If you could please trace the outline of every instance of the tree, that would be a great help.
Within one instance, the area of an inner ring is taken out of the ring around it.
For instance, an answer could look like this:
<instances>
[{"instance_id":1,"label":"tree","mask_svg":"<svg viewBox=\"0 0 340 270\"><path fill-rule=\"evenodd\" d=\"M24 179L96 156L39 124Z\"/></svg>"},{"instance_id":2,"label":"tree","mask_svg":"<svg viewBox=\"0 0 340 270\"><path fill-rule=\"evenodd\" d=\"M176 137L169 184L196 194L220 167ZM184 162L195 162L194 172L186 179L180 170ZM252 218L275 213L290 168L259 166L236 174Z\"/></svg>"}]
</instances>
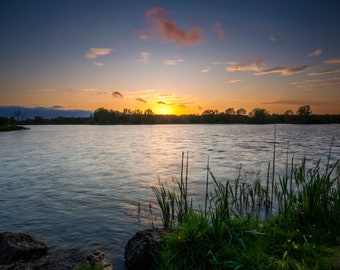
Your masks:
<instances>
[{"instance_id":1,"label":"tree","mask_svg":"<svg viewBox=\"0 0 340 270\"><path fill-rule=\"evenodd\" d=\"M243 108L241 108L237 110L236 113L238 115L244 115L248 112Z\"/></svg>"},{"instance_id":2,"label":"tree","mask_svg":"<svg viewBox=\"0 0 340 270\"><path fill-rule=\"evenodd\" d=\"M309 105L305 105L303 106L302 106L298 109L296 113L301 116L308 116L312 115L311 106Z\"/></svg>"},{"instance_id":3,"label":"tree","mask_svg":"<svg viewBox=\"0 0 340 270\"><path fill-rule=\"evenodd\" d=\"M266 109L258 108L254 108L250 114L251 118L252 116L253 123L259 124L263 124L267 122L266 121L269 115L269 113Z\"/></svg>"},{"instance_id":4,"label":"tree","mask_svg":"<svg viewBox=\"0 0 340 270\"><path fill-rule=\"evenodd\" d=\"M285 116L290 115L294 115L294 112L291 110L287 110L284 114Z\"/></svg>"},{"instance_id":5,"label":"tree","mask_svg":"<svg viewBox=\"0 0 340 270\"><path fill-rule=\"evenodd\" d=\"M229 108L225 110L225 114L230 115L235 115L235 111L234 108Z\"/></svg>"},{"instance_id":6,"label":"tree","mask_svg":"<svg viewBox=\"0 0 340 270\"><path fill-rule=\"evenodd\" d=\"M15 120L16 118L17 124L21 124L20 123L23 119L25 116L25 115L21 109L19 108L17 108L13 113Z\"/></svg>"},{"instance_id":7,"label":"tree","mask_svg":"<svg viewBox=\"0 0 340 270\"><path fill-rule=\"evenodd\" d=\"M104 125L105 124L109 124L110 122L110 113L107 109L101 108L97 108L99 109L96 109L93 115L93 118L96 124Z\"/></svg>"}]
</instances>

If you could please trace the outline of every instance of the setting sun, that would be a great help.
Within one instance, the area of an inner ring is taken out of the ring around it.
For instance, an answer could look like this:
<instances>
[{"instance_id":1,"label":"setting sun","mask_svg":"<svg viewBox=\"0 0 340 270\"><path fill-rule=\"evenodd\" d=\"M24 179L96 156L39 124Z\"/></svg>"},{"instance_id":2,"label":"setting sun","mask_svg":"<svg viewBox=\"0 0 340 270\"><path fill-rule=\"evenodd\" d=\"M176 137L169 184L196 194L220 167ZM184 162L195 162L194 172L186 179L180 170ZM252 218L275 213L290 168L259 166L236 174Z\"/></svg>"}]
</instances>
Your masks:
<instances>
[{"instance_id":1,"label":"setting sun","mask_svg":"<svg viewBox=\"0 0 340 270\"><path fill-rule=\"evenodd\" d=\"M160 115L165 115L176 114L175 109L168 105L158 105L158 106L154 108L154 113Z\"/></svg>"}]
</instances>

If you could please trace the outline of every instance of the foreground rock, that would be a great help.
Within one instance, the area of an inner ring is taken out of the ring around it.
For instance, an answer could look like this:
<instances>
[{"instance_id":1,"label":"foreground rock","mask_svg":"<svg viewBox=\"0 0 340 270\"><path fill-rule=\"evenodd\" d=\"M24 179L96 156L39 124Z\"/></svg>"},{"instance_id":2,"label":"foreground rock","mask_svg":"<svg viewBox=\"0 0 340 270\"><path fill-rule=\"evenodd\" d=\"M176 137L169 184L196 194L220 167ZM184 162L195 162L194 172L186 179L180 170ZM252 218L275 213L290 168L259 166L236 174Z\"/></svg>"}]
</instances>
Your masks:
<instances>
[{"instance_id":1,"label":"foreground rock","mask_svg":"<svg viewBox=\"0 0 340 270\"><path fill-rule=\"evenodd\" d=\"M128 242L125 248L124 256L126 265L131 269L136 270L143 270L152 269L155 267L156 263L154 256L160 249L162 238L170 231L165 229L147 229L142 231L137 232Z\"/></svg>"},{"instance_id":2,"label":"foreground rock","mask_svg":"<svg viewBox=\"0 0 340 270\"><path fill-rule=\"evenodd\" d=\"M38 259L47 254L48 249L46 245L43 243L26 234L20 233L5 232L0 234L0 265L8 264L19 261L25 262Z\"/></svg>"},{"instance_id":3,"label":"foreground rock","mask_svg":"<svg viewBox=\"0 0 340 270\"><path fill-rule=\"evenodd\" d=\"M101 266L103 270L112 270L113 268L111 263L105 259L105 252L98 250L87 256L78 249L71 249L49 252L47 246L43 243L26 234L8 232L4 232L0 234L0 270L36 270L40 269L53 270L71 270L80 264L89 263L92 267Z\"/></svg>"}]
</instances>

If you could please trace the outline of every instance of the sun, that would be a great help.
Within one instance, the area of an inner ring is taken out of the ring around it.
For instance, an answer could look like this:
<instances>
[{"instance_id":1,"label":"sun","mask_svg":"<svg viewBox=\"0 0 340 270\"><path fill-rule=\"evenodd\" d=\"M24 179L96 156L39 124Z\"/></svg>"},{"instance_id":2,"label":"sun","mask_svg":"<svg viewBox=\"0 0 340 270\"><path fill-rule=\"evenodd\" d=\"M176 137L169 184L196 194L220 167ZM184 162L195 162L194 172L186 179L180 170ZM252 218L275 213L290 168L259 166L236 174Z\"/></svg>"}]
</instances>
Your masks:
<instances>
[{"instance_id":1,"label":"sun","mask_svg":"<svg viewBox=\"0 0 340 270\"><path fill-rule=\"evenodd\" d=\"M168 115L175 114L174 109L175 108L172 108L168 105L160 105L162 106L158 106L154 108L154 110L155 114L160 115Z\"/></svg>"}]
</instances>

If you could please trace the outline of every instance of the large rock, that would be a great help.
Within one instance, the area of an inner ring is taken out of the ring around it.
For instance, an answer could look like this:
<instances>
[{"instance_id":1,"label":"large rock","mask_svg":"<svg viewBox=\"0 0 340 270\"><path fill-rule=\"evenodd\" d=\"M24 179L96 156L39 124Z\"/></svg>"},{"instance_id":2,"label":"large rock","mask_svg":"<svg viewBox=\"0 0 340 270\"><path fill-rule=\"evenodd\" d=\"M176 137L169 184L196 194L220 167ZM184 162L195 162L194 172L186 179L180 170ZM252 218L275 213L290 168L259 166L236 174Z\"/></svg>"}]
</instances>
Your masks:
<instances>
[{"instance_id":1,"label":"large rock","mask_svg":"<svg viewBox=\"0 0 340 270\"><path fill-rule=\"evenodd\" d=\"M0 265L9 264L13 262L25 262L38 259L47 254L48 249L46 245L43 243L26 234L20 233L6 232L2 232L4 233L0 233Z\"/></svg>"},{"instance_id":2,"label":"large rock","mask_svg":"<svg viewBox=\"0 0 340 270\"><path fill-rule=\"evenodd\" d=\"M143 270L152 269L155 265L155 261L154 256L160 249L161 241L165 234L169 232L169 230L163 229L146 229L148 230L139 231L130 239L125 247L124 255L126 264L130 269L139 270Z\"/></svg>"}]
</instances>

